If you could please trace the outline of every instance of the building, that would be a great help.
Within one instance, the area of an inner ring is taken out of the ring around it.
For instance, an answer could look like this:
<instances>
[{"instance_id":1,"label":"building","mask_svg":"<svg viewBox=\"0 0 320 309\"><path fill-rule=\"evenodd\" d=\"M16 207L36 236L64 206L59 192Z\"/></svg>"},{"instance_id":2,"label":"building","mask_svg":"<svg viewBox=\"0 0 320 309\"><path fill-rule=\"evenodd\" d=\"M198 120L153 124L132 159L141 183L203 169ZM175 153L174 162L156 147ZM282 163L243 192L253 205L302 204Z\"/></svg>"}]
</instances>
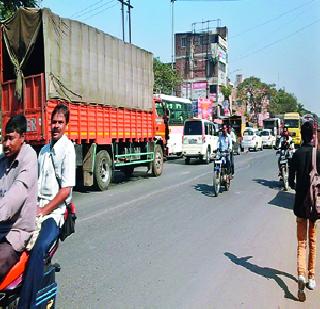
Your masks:
<instances>
[{"instance_id":1,"label":"building","mask_svg":"<svg viewBox=\"0 0 320 309\"><path fill-rule=\"evenodd\" d=\"M203 29L199 31L194 30L190 32L175 34L175 59L176 69L183 79L183 83L180 89L177 89L177 95L186 98L194 100L201 98L211 99L215 106L221 105L224 101L224 97L219 90L219 86L227 84L228 66L228 48L227 41L228 31L227 27L218 27L211 29Z\"/></svg>"}]
</instances>

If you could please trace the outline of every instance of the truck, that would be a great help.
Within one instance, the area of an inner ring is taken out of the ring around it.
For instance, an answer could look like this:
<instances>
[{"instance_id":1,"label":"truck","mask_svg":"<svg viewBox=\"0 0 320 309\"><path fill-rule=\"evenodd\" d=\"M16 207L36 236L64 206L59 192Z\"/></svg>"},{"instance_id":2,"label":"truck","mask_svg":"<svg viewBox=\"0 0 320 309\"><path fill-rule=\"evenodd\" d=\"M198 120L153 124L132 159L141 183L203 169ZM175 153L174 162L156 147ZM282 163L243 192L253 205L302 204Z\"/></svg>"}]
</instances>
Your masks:
<instances>
[{"instance_id":1,"label":"truck","mask_svg":"<svg viewBox=\"0 0 320 309\"><path fill-rule=\"evenodd\" d=\"M279 118L268 118L263 120L263 129L270 129L274 136L276 137L280 136L281 132L281 119Z\"/></svg>"},{"instance_id":2,"label":"truck","mask_svg":"<svg viewBox=\"0 0 320 309\"><path fill-rule=\"evenodd\" d=\"M289 133L292 137L292 139L296 147L299 147L301 143L302 139L301 138L301 120L300 116L298 112L286 112L283 117L284 127L288 129Z\"/></svg>"},{"instance_id":3,"label":"truck","mask_svg":"<svg viewBox=\"0 0 320 309\"><path fill-rule=\"evenodd\" d=\"M52 111L57 104L62 102L68 106L70 111L70 119L66 132L67 136L73 141L76 154L77 185L94 186L101 191L107 189L115 171L120 170L130 177L136 167L145 166L155 176L160 176L163 170L164 155L166 144L166 125L163 118L158 116L153 98L153 58L152 54L132 44L126 43L100 30L80 22L60 17L47 8L37 9L20 8L13 17L2 22L0 36L0 59L2 95L1 104L3 121L2 126L3 130L11 115L24 114L27 120L26 140L38 151L51 140L50 121Z\"/></svg>"}]
</instances>

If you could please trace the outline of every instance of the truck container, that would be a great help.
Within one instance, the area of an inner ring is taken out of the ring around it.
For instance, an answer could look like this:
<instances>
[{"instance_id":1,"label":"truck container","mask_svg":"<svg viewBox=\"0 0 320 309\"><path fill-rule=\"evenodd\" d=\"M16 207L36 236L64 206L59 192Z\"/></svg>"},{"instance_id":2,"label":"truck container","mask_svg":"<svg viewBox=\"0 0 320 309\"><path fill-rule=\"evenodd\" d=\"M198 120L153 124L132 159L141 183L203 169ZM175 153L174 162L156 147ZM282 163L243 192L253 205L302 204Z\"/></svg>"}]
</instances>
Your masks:
<instances>
[{"instance_id":1,"label":"truck container","mask_svg":"<svg viewBox=\"0 0 320 309\"><path fill-rule=\"evenodd\" d=\"M81 178L85 186L95 185L101 190L107 189L115 170L121 170L129 177L136 166L147 166L155 176L161 175L163 168L163 155L166 143L164 118L157 116L153 94L153 59L152 54L132 44L126 43L97 29L77 21L59 17L48 9L28 9L20 8L13 17L2 22L0 36L0 62L1 72L3 129L10 116L17 114L25 114L28 126L26 137L28 142L38 150L51 139L50 124L51 112L58 102L66 103L70 110L70 119L66 133L75 144L77 172L84 177L77 177L77 183Z\"/></svg>"}]
</instances>

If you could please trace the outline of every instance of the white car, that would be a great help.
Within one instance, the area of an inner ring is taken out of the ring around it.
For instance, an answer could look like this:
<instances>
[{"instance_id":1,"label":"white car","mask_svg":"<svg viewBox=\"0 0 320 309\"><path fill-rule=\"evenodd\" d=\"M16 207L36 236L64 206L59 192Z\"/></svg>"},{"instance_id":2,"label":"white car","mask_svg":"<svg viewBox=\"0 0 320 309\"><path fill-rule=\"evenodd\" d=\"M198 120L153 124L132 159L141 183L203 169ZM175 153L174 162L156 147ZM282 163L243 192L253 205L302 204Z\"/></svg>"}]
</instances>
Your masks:
<instances>
[{"instance_id":1,"label":"white car","mask_svg":"<svg viewBox=\"0 0 320 309\"><path fill-rule=\"evenodd\" d=\"M217 125L207 120L195 118L194 119L186 120L184 124L183 138L182 151L185 158L185 163L189 164L191 158L199 158L204 160L207 165L210 161L214 157L217 150L218 144L218 129Z\"/></svg>"},{"instance_id":2,"label":"white car","mask_svg":"<svg viewBox=\"0 0 320 309\"><path fill-rule=\"evenodd\" d=\"M260 135L262 139L262 143L263 147L265 147L274 148L276 144L276 138L273 134L271 129L263 129L260 133Z\"/></svg>"},{"instance_id":3,"label":"white car","mask_svg":"<svg viewBox=\"0 0 320 309\"><path fill-rule=\"evenodd\" d=\"M242 150L246 149L251 150L257 151L258 150L263 150L262 139L258 130L258 129L248 127L244 129L241 145Z\"/></svg>"}]
</instances>

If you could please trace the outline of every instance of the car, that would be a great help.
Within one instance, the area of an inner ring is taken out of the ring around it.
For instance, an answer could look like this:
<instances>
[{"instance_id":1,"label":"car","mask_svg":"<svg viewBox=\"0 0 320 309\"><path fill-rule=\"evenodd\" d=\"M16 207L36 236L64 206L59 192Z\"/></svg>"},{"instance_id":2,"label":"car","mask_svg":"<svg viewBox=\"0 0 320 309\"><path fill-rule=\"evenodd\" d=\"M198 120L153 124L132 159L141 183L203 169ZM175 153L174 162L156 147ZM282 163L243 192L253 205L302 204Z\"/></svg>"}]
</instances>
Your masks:
<instances>
[{"instance_id":1,"label":"car","mask_svg":"<svg viewBox=\"0 0 320 309\"><path fill-rule=\"evenodd\" d=\"M276 138L273 133L271 129L263 129L260 133L260 135L262 139L262 143L263 147L267 148L274 148L276 144Z\"/></svg>"},{"instance_id":2,"label":"car","mask_svg":"<svg viewBox=\"0 0 320 309\"><path fill-rule=\"evenodd\" d=\"M182 151L185 158L185 164L189 164L191 158L199 158L205 161L206 164L209 164L211 159L213 159L217 150L218 144L218 126L214 123L208 120L197 118L185 120L183 132L183 138Z\"/></svg>"},{"instance_id":3,"label":"car","mask_svg":"<svg viewBox=\"0 0 320 309\"><path fill-rule=\"evenodd\" d=\"M259 129L248 127L244 129L241 145L242 150L246 149L251 150L257 151L258 150L263 150L262 141L262 139L258 130Z\"/></svg>"}]
</instances>

